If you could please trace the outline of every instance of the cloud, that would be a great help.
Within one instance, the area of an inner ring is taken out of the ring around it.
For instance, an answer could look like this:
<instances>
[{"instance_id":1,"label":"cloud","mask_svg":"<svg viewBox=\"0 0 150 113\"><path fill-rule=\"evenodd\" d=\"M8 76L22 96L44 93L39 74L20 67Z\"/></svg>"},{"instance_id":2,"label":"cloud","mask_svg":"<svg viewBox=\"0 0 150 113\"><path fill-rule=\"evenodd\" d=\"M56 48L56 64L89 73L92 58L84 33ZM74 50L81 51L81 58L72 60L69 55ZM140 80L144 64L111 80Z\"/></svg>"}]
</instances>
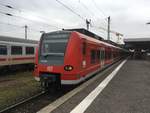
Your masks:
<instances>
[{"instance_id":1,"label":"cloud","mask_svg":"<svg viewBox=\"0 0 150 113\"><path fill-rule=\"evenodd\" d=\"M69 7L79 14L85 18L91 19L93 23L97 26L103 27L107 28L106 18L107 16L111 16L111 29L112 29L119 32L124 34L125 38L138 37L150 36L149 32L150 28L146 25L144 24L149 21L150 21L150 6L149 8L150 1L146 0L111 0L60 0L64 3ZM37 31L39 31L43 30L47 32L57 30L57 28L52 27L48 26L51 25L58 27L58 29L65 28L85 27L85 21L84 21L80 18L58 3L54 0L4 0L6 1L1 0L0 3L7 4L14 6L16 10L11 10L7 8L0 6L0 11L8 12L9 13L27 18L32 20L34 21L29 21L24 19L12 17L8 17L4 15L0 14L0 18L1 18L0 22L6 22L4 23L14 24L20 26L28 25L30 29L29 32L29 38L32 39L39 39L41 34ZM2 25L2 23L0 25L4 28L0 28L0 31L1 35L5 35L21 37L24 38L24 28L19 28L9 25ZM104 31L97 29L91 28L92 31L104 37L107 37L107 33ZM111 35L113 40L116 41L116 39L115 35ZM20 10L23 12L16 11ZM49 25L44 24L46 23L49 24Z\"/></svg>"}]
</instances>

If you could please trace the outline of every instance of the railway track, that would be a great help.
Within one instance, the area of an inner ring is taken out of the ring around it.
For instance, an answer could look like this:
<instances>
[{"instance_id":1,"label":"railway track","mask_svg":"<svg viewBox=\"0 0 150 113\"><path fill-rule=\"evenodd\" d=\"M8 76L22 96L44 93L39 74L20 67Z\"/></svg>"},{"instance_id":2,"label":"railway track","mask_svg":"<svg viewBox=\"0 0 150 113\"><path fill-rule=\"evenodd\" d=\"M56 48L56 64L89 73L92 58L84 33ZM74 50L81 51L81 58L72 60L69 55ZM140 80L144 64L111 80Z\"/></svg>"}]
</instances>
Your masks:
<instances>
[{"instance_id":1,"label":"railway track","mask_svg":"<svg viewBox=\"0 0 150 113\"><path fill-rule=\"evenodd\" d=\"M46 91L43 91L29 98L23 100L17 103L11 105L0 111L0 113L3 113L9 111L14 108L29 101L31 101L31 100L36 98L46 93Z\"/></svg>"},{"instance_id":2,"label":"railway track","mask_svg":"<svg viewBox=\"0 0 150 113\"><path fill-rule=\"evenodd\" d=\"M0 72L0 77L7 76L8 75L12 75L13 73L13 75L21 72L25 72L30 71L30 72L34 70L32 69L24 68L14 69L4 68L6 69L1 70L3 69L0 69L1 73Z\"/></svg>"},{"instance_id":3,"label":"railway track","mask_svg":"<svg viewBox=\"0 0 150 113\"><path fill-rule=\"evenodd\" d=\"M0 113L19 113L17 112L22 113L22 112L27 113L34 113L36 112L47 105L54 101L60 97L64 95L68 92L75 88L74 86L65 86L65 87L61 89L61 90L56 93L50 93L47 91L43 91L38 94L37 94L33 96L18 103L12 105L0 111Z\"/></svg>"}]
</instances>

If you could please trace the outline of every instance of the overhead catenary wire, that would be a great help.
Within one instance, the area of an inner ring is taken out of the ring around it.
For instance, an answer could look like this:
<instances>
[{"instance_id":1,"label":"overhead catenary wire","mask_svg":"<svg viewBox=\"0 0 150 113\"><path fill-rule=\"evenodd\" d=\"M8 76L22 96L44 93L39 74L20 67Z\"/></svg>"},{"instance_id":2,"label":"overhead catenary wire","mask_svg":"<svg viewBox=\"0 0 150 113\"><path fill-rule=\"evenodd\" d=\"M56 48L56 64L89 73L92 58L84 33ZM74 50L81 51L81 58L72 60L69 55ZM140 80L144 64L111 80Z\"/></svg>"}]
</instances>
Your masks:
<instances>
[{"instance_id":1,"label":"overhead catenary wire","mask_svg":"<svg viewBox=\"0 0 150 113\"><path fill-rule=\"evenodd\" d=\"M58 0L55 1L57 2L63 6L71 12L80 18L85 21L86 19L76 12L72 9L62 2Z\"/></svg>"},{"instance_id":2,"label":"overhead catenary wire","mask_svg":"<svg viewBox=\"0 0 150 113\"><path fill-rule=\"evenodd\" d=\"M17 27L18 28L24 28L24 26L16 25L11 23L10 25L10 23L0 22L2 24L13 26ZM37 30L30 27L29 28L28 26L29 30L35 31L40 33L40 30ZM13 16L13 15L9 13L5 13L1 11L0 12L2 14L4 14L8 16Z\"/></svg>"},{"instance_id":3,"label":"overhead catenary wire","mask_svg":"<svg viewBox=\"0 0 150 113\"><path fill-rule=\"evenodd\" d=\"M101 8L99 7L98 6L94 0L91 0L92 4L93 4L95 9L99 12L99 15L101 13L102 14L104 18L103 19L104 23L108 23L107 18L110 17L106 15L103 10L99 9Z\"/></svg>"},{"instance_id":4,"label":"overhead catenary wire","mask_svg":"<svg viewBox=\"0 0 150 113\"><path fill-rule=\"evenodd\" d=\"M17 25L8 23L2 22L0 20L0 24L3 24L13 26L19 28L24 28L21 26Z\"/></svg>"},{"instance_id":5,"label":"overhead catenary wire","mask_svg":"<svg viewBox=\"0 0 150 113\"><path fill-rule=\"evenodd\" d=\"M2 22L0 20L0 24L2 24L12 26L19 28L25 29L23 28L26 26L22 26L13 24ZM39 32L41 31L30 27L29 25L28 28L28 29L33 31L41 33Z\"/></svg>"},{"instance_id":6,"label":"overhead catenary wire","mask_svg":"<svg viewBox=\"0 0 150 113\"><path fill-rule=\"evenodd\" d=\"M108 17L104 12L104 11L99 8L96 3L95 0L91 0L92 2L99 11L100 12L102 13L104 17Z\"/></svg>"},{"instance_id":7,"label":"overhead catenary wire","mask_svg":"<svg viewBox=\"0 0 150 113\"><path fill-rule=\"evenodd\" d=\"M26 13L27 10L20 9L13 6L13 5L10 5L10 4L2 4L2 3L0 3L0 6L6 7L7 8L18 11L19 13ZM38 18L44 19L44 20L49 21L49 19L38 15ZM58 24L58 23L52 20L51 21L53 21L53 23ZM65 26L65 25L61 24L62 25ZM60 24L60 23L59 23Z\"/></svg>"},{"instance_id":8,"label":"overhead catenary wire","mask_svg":"<svg viewBox=\"0 0 150 113\"><path fill-rule=\"evenodd\" d=\"M100 29L104 31L108 31L106 28L102 27L96 27L93 25L91 24L94 22L90 23L91 27L93 27L97 29ZM87 6L86 8L86 4L85 6L80 0L79 2L83 7L94 15L96 15L90 10L89 9ZM104 20L103 18L103 21L106 23L107 23L106 16L104 12L102 10L101 13L103 13L103 14L105 18ZM98 17L98 20L102 20L102 19L102 18ZM95 3L94 6L95 4L97 8L97 6L95 2L93 3ZM98 12L100 10L99 8Z\"/></svg>"},{"instance_id":9,"label":"overhead catenary wire","mask_svg":"<svg viewBox=\"0 0 150 113\"><path fill-rule=\"evenodd\" d=\"M0 11L0 13L8 16L12 16L24 19L30 21L34 21L23 17L17 16L10 13L7 13ZM98 27L92 26L93 27L104 30L105 31L106 31L108 30L102 27ZM50 25L51 27L55 27L58 28L58 27ZM57 1L59 0L55 0Z\"/></svg>"},{"instance_id":10,"label":"overhead catenary wire","mask_svg":"<svg viewBox=\"0 0 150 113\"><path fill-rule=\"evenodd\" d=\"M96 15L90 10L89 9L85 4L80 1L79 2L89 13L90 11L90 15L93 16ZM91 14L92 14L93 15L91 15Z\"/></svg>"},{"instance_id":11,"label":"overhead catenary wire","mask_svg":"<svg viewBox=\"0 0 150 113\"><path fill-rule=\"evenodd\" d=\"M19 16L9 13L1 11L0 12L0 13L4 15L13 17L20 18L25 20L34 22L39 23L52 27L59 29L62 29L56 26L45 23L37 21L32 20L21 16Z\"/></svg>"},{"instance_id":12,"label":"overhead catenary wire","mask_svg":"<svg viewBox=\"0 0 150 113\"><path fill-rule=\"evenodd\" d=\"M114 33L113 34L122 36L124 35L120 33L112 30L110 30L110 33ZM107 31L109 30L103 27L92 26L92 27L106 31Z\"/></svg>"},{"instance_id":13,"label":"overhead catenary wire","mask_svg":"<svg viewBox=\"0 0 150 113\"><path fill-rule=\"evenodd\" d=\"M81 4L78 2L79 5L77 6L78 8L75 8L78 9L80 11L80 13L82 13L83 16L86 18L88 18L88 17L93 17L91 14L87 13L87 11L86 12L84 7L81 7L81 9L79 9L80 8ZM80 6L79 6L80 5Z\"/></svg>"},{"instance_id":14,"label":"overhead catenary wire","mask_svg":"<svg viewBox=\"0 0 150 113\"><path fill-rule=\"evenodd\" d=\"M55 0L62 5L73 13L75 14L83 20L86 21L86 18L83 17L72 9L62 2L58 0ZM25 18L25 17L18 16L13 14L2 12L0 10L0 14L1 13L8 16L14 16L15 17L24 19L29 21L33 21L33 20ZM2 4L0 4L8 8L15 9L17 8L12 7L14 6ZM55 27L57 26L47 24L49 26L54 27L60 29L62 28ZM87 10L87 8L84 4L84 8L86 8ZM45 24L47 23L43 23ZM83 5L83 4L82 3L82 5ZM94 14L93 13L93 15L94 15ZM35 22L35 21L34 20L34 22ZM36 22L37 22L37 21L36 20ZM38 21L38 23L39 23L39 22ZM41 23L41 22L40 21L40 23Z\"/></svg>"},{"instance_id":15,"label":"overhead catenary wire","mask_svg":"<svg viewBox=\"0 0 150 113\"><path fill-rule=\"evenodd\" d=\"M0 3L0 6L4 6L3 7L15 10L19 12L20 12L22 11L8 4L6 4Z\"/></svg>"},{"instance_id":16,"label":"overhead catenary wire","mask_svg":"<svg viewBox=\"0 0 150 113\"><path fill-rule=\"evenodd\" d=\"M91 13L93 17L94 16L96 15L95 12L94 12L87 7L83 2L79 1L80 4L87 10L90 15ZM97 19L98 17L98 20L102 20L102 18L98 15ZM104 18L105 22L107 21L105 20Z\"/></svg>"},{"instance_id":17,"label":"overhead catenary wire","mask_svg":"<svg viewBox=\"0 0 150 113\"><path fill-rule=\"evenodd\" d=\"M32 20L21 16L15 15L13 14L0 11L0 13L8 16L12 16L18 18L19 18L30 21L38 23L36 22L41 23L42 23L48 26L53 27L59 29L63 29L56 26L48 24L44 22L45 23L41 22ZM56 2L60 4L71 12L75 15L79 17L81 19L85 21L86 21L87 18L84 17L80 14L71 8L69 7L64 3L60 0L56 0ZM95 0L91 0L92 2L98 10L99 11L106 17L106 14L99 8L95 2ZM2 4L0 2L0 5L11 9L15 9L16 11L16 8L10 5ZM89 10L89 9L86 5L82 4L84 7L86 9L90 12L92 12L91 14L95 15L94 14L91 10ZM106 31L108 30L102 27L96 27L99 29L103 29L102 30ZM90 26L93 27L95 26ZM106 19L105 20L106 22Z\"/></svg>"}]
</instances>

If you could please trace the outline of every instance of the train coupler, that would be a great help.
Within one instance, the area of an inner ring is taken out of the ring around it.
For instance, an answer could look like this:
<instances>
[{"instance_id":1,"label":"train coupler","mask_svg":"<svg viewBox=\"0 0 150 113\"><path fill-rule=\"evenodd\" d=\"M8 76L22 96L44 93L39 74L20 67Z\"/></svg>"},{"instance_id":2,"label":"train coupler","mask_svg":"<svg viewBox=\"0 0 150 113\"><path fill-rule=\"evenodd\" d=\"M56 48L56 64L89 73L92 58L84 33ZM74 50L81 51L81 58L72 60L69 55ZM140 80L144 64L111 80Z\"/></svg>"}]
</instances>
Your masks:
<instances>
[{"instance_id":1,"label":"train coupler","mask_svg":"<svg viewBox=\"0 0 150 113\"><path fill-rule=\"evenodd\" d=\"M44 88L46 90L50 90L59 89L61 85L61 81L60 83L61 79L60 81L60 75L50 74L43 74L40 76L41 80L40 78L42 88Z\"/></svg>"}]
</instances>

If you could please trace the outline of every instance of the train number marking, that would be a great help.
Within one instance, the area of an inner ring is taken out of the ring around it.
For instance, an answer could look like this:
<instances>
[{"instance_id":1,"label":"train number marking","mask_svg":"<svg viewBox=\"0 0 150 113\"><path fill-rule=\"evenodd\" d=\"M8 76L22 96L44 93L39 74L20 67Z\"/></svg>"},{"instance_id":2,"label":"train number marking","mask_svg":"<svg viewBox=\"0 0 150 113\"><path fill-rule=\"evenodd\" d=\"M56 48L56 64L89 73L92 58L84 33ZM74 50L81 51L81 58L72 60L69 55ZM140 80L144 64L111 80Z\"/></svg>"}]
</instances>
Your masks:
<instances>
[{"instance_id":1,"label":"train number marking","mask_svg":"<svg viewBox=\"0 0 150 113\"><path fill-rule=\"evenodd\" d=\"M53 66L48 66L47 69L47 71L53 71Z\"/></svg>"}]
</instances>

